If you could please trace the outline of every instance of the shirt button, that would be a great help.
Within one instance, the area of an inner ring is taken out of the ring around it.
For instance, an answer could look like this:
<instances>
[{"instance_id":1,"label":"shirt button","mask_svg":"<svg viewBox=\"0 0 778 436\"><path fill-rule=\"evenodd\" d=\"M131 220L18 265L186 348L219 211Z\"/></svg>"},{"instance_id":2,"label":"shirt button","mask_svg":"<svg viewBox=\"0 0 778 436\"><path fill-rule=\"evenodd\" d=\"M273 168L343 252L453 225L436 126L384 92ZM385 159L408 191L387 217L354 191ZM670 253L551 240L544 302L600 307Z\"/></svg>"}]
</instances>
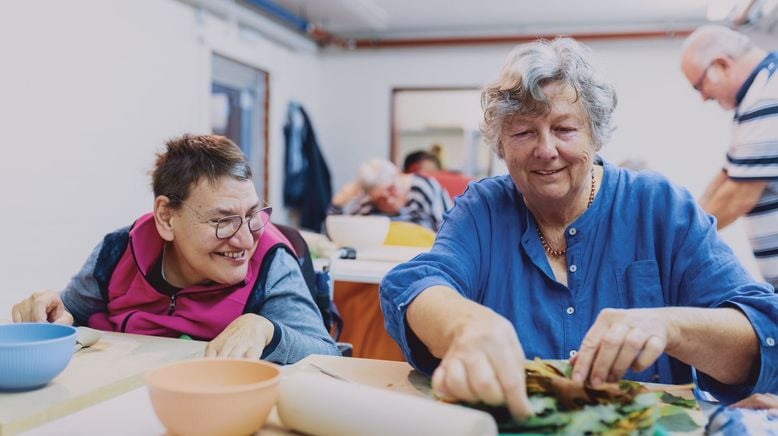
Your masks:
<instances>
[{"instance_id":1,"label":"shirt button","mask_svg":"<svg viewBox=\"0 0 778 436\"><path fill-rule=\"evenodd\" d=\"M568 232L570 236L574 236L577 232L576 228L570 228L568 231Z\"/></svg>"},{"instance_id":2,"label":"shirt button","mask_svg":"<svg viewBox=\"0 0 778 436\"><path fill-rule=\"evenodd\" d=\"M771 347L773 347L775 345L775 341L774 338L770 337L769 337L767 338L766 339L766 344Z\"/></svg>"},{"instance_id":3,"label":"shirt button","mask_svg":"<svg viewBox=\"0 0 778 436\"><path fill-rule=\"evenodd\" d=\"M575 309L571 306L566 309L566 312L568 315L572 315L575 311Z\"/></svg>"},{"instance_id":4,"label":"shirt button","mask_svg":"<svg viewBox=\"0 0 778 436\"><path fill-rule=\"evenodd\" d=\"M575 350L570 350L569 355L570 358L576 357L575 356L577 353L577 351Z\"/></svg>"},{"instance_id":5,"label":"shirt button","mask_svg":"<svg viewBox=\"0 0 778 436\"><path fill-rule=\"evenodd\" d=\"M569 270L571 273L575 273L577 270L577 266L573 264L574 265L570 265Z\"/></svg>"}]
</instances>

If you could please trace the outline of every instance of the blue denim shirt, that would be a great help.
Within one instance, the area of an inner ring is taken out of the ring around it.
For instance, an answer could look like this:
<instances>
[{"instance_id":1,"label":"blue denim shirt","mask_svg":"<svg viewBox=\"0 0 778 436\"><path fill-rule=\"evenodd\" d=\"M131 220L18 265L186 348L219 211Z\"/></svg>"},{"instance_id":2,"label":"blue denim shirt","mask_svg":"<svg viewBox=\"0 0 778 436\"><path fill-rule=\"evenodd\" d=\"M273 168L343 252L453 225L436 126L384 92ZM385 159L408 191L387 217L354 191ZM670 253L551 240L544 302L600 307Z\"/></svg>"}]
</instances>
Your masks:
<instances>
[{"instance_id":1,"label":"blue denim shirt","mask_svg":"<svg viewBox=\"0 0 778 436\"><path fill-rule=\"evenodd\" d=\"M761 367L756 386L722 386L699 372L700 385L718 395L740 397L752 392L778 392L778 326L778 298L770 285L753 281L729 248L718 236L714 219L699 208L692 196L657 173L647 171L636 173L605 163L602 186L591 206L566 229L568 286L557 283L536 232L536 224L509 175L491 178L471 185L449 212L431 251L393 269L381 282L381 303L387 328L413 366L429 375L439 363L404 322L407 305L424 289L437 285L449 286L466 297L496 311L514 324L527 358L567 359L575 352L599 312L605 308L644 308L674 306L739 308L751 321L760 342ZM691 381L690 367L664 354L653 366L639 373L627 373L627 379L667 383L685 383Z\"/></svg>"}]
</instances>

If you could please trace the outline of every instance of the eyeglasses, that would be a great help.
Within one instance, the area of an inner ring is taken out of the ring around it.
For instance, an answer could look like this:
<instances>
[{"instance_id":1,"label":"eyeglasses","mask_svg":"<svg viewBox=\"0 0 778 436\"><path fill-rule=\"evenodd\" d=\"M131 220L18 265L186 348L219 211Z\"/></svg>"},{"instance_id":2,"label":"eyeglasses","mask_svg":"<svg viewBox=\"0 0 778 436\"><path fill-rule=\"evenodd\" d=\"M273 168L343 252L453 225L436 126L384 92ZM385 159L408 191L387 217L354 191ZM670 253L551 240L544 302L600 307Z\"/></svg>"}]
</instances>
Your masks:
<instances>
[{"instance_id":1,"label":"eyeglasses","mask_svg":"<svg viewBox=\"0 0 778 436\"><path fill-rule=\"evenodd\" d=\"M245 221L247 224L250 232L255 233L260 232L268 222L272 211L272 207L267 206L252 213L245 218L239 215L233 215L224 217L217 219L208 219L202 215L176 195L166 195L171 198L175 198L197 215L201 219L206 220L202 223L207 223L215 227L215 233L218 240L228 239L234 236L239 230Z\"/></svg>"},{"instance_id":2,"label":"eyeglasses","mask_svg":"<svg viewBox=\"0 0 778 436\"><path fill-rule=\"evenodd\" d=\"M701 92L701 89L708 72L709 72L710 68L715 64L715 59L708 64L702 72L698 79L693 86L693 87L696 91Z\"/></svg>"}]
</instances>

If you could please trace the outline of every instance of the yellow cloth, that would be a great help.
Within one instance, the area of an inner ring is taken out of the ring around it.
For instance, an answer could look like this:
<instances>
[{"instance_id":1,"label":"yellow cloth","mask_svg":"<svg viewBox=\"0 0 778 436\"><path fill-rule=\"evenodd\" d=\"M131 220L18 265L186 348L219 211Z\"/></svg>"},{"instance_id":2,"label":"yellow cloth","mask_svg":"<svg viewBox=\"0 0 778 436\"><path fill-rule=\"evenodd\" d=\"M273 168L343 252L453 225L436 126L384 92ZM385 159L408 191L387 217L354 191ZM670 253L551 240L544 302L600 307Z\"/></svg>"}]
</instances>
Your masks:
<instances>
[{"instance_id":1,"label":"yellow cloth","mask_svg":"<svg viewBox=\"0 0 778 436\"><path fill-rule=\"evenodd\" d=\"M384 245L421 247L426 248L433 246L435 236L435 232L427 228L417 224L408 222L392 221L390 226Z\"/></svg>"}]
</instances>

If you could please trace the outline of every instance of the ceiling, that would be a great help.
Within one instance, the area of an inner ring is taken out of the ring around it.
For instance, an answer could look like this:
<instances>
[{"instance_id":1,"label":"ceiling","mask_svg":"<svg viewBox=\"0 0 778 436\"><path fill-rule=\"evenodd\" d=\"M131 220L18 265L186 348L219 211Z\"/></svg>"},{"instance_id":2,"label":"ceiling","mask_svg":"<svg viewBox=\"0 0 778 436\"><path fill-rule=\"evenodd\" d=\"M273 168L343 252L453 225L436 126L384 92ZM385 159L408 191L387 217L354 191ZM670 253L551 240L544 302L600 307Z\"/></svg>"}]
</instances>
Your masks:
<instances>
[{"instance_id":1,"label":"ceiling","mask_svg":"<svg viewBox=\"0 0 778 436\"><path fill-rule=\"evenodd\" d=\"M304 20L321 33L341 41L362 41L385 42L403 40L429 41L451 39L460 40L471 39L524 37L562 33L569 34L646 33L688 31L705 22L709 0L546 0L542 1L522 0L480 0L476 1L426 0L273 0L249 3L273 3Z\"/></svg>"}]
</instances>

